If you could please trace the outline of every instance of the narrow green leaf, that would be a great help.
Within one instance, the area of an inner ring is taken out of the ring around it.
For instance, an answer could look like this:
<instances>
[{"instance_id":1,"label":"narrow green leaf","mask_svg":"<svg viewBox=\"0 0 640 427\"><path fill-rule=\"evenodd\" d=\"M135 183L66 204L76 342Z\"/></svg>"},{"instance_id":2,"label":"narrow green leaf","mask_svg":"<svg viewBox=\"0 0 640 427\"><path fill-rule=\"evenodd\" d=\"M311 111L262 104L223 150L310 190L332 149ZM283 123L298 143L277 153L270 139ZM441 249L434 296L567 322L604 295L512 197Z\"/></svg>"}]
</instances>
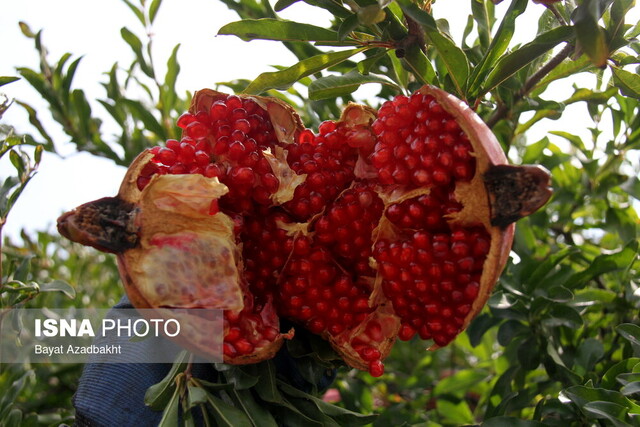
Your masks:
<instances>
[{"instance_id":1,"label":"narrow green leaf","mask_svg":"<svg viewBox=\"0 0 640 427\"><path fill-rule=\"evenodd\" d=\"M483 427L545 427L542 423L535 421L526 420L518 418L506 416L501 416L499 417L494 417L486 420L482 423Z\"/></svg>"},{"instance_id":2,"label":"narrow green leaf","mask_svg":"<svg viewBox=\"0 0 640 427\"><path fill-rule=\"evenodd\" d=\"M628 396L636 394L640 394L640 381L634 381L629 383L622 387L620 391L623 395Z\"/></svg>"},{"instance_id":3,"label":"narrow green leaf","mask_svg":"<svg viewBox=\"0 0 640 427\"><path fill-rule=\"evenodd\" d=\"M212 414L217 423L217 427L254 427L251 421L243 411L235 407L228 404L222 400L214 396L210 393L206 393L207 397L207 401L209 405L213 410Z\"/></svg>"},{"instance_id":4,"label":"narrow green leaf","mask_svg":"<svg viewBox=\"0 0 640 427\"><path fill-rule=\"evenodd\" d=\"M640 347L640 326L634 324L626 323L618 326L616 329L621 335L631 343L636 346Z\"/></svg>"},{"instance_id":5,"label":"narrow green leaf","mask_svg":"<svg viewBox=\"0 0 640 427\"><path fill-rule=\"evenodd\" d=\"M26 166L22 157L17 151L13 150L11 150L9 154L10 154L10 160L13 165L18 173L18 175L23 175L25 171Z\"/></svg>"},{"instance_id":6,"label":"narrow green leaf","mask_svg":"<svg viewBox=\"0 0 640 427\"><path fill-rule=\"evenodd\" d=\"M627 427L631 425L631 420L628 414L628 407L613 402L599 401L587 402L582 408L583 412L596 418L606 420L612 425L616 427Z\"/></svg>"},{"instance_id":7,"label":"narrow green leaf","mask_svg":"<svg viewBox=\"0 0 640 427\"><path fill-rule=\"evenodd\" d=\"M92 132L91 125L91 113L92 113L90 105L82 89L75 89L71 94L71 99L75 112L75 117L79 126L82 136L88 140L91 140Z\"/></svg>"},{"instance_id":8,"label":"narrow green leaf","mask_svg":"<svg viewBox=\"0 0 640 427\"><path fill-rule=\"evenodd\" d=\"M469 64L465 53L452 41L440 32L434 19L430 14L421 9L414 3L407 0L401 0L400 4L404 13L420 24L421 24L428 38L437 51L447 70L449 75L455 86L458 95L464 98L467 81L469 74Z\"/></svg>"},{"instance_id":9,"label":"narrow green leaf","mask_svg":"<svg viewBox=\"0 0 640 427\"><path fill-rule=\"evenodd\" d=\"M254 79L244 91L248 94L258 94L269 89L276 89L283 90L287 89L300 79L340 63L346 60L356 54L362 52L364 48L347 50L320 54L303 60L292 66L281 71L261 73L255 80Z\"/></svg>"},{"instance_id":10,"label":"narrow green leaf","mask_svg":"<svg viewBox=\"0 0 640 427\"><path fill-rule=\"evenodd\" d=\"M0 76L0 87L5 85L16 81L20 79L19 77L7 76Z\"/></svg>"},{"instance_id":11,"label":"narrow green leaf","mask_svg":"<svg viewBox=\"0 0 640 427\"><path fill-rule=\"evenodd\" d=\"M24 36L25 36L32 39L36 37L36 35L30 28L26 22L20 21L19 24L20 29Z\"/></svg>"},{"instance_id":12,"label":"narrow green leaf","mask_svg":"<svg viewBox=\"0 0 640 427\"><path fill-rule=\"evenodd\" d=\"M438 81L437 76L432 64L421 49L415 45L411 45L405 52L402 61L403 66L415 76L416 80L422 84L429 84L438 85Z\"/></svg>"},{"instance_id":13,"label":"narrow green leaf","mask_svg":"<svg viewBox=\"0 0 640 427\"><path fill-rule=\"evenodd\" d=\"M37 113L35 109L29 105L21 101L17 100L16 103L22 107L27 111L29 118L29 122L37 129L40 134L46 141L45 147L48 151L52 151L54 148L54 143L52 137L48 133L38 118Z\"/></svg>"},{"instance_id":14,"label":"narrow green leaf","mask_svg":"<svg viewBox=\"0 0 640 427\"><path fill-rule=\"evenodd\" d=\"M640 358L636 357L631 357L615 364L606 371L602 378L601 387L608 389L614 388L618 383L617 379L619 375L631 372L635 366L640 366Z\"/></svg>"},{"instance_id":15,"label":"narrow green leaf","mask_svg":"<svg viewBox=\"0 0 640 427\"><path fill-rule=\"evenodd\" d=\"M257 402L250 390L233 390L235 391L228 393L233 400L236 407L242 409L255 427L277 427L278 423L265 405Z\"/></svg>"},{"instance_id":16,"label":"narrow green leaf","mask_svg":"<svg viewBox=\"0 0 640 427\"><path fill-rule=\"evenodd\" d=\"M360 24L358 19L358 15L353 14L343 20L339 27L338 32L338 40L342 41L346 39L349 34L357 28Z\"/></svg>"},{"instance_id":17,"label":"narrow green leaf","mask_svg":"<svg viewBox=\"0 0 640 427\"><path fill-rule=\"evenodd\" d=\"M173 427L179 425L179 418L180 396L180 391L177 387L171 396L171 397L166 407L164 407L163 414L161 419L158 424L158 427Z\"/></svg>"},{"instance_id":18,"label":"narrow green leaf","mask_svg":"<svg viewBox=\"0 0 640 427\"><path fill-rule=\"evenodd\" d=\"M208 400L207 392L203 388L196 386L188 385L188 395L187 408L190 409L198 405L206 403Z\"/></svg>"},{"instance_id":19,"label":"narrow green leaf","mask_svg":"<svg viewBox=\"0 0 640 427\"><path fill-rule=\"evenodd\" d=\"M69 283L61 280L54 280L54 281L43 284L40 285L40 292L60 292L64 293L68 297L74 299L76 295L75 287L74 289Z\"/></svg>"},{"instance_id":20,"label":"narrow green leaf","mask_svg":"<svg viewBox=\"0 0 640 427\"><path fill-rule=\"evenodd\" d=\"M602 11L600 5L600 0L584 0L575 10L572 17L578 43L581 48L587 55L595 66L600 67L604 67L609 56L609 50L604 29L597 24L602 15Z\"/></svg>"},{"instance_id":21,"label":"narrow green leaf","mask_svg":"<svg viewBox=\"0 0 640 427\"><path fill-rule=\"evenodd\" d=\"M66 75L64 76L61 89L65 97L69 97L70 90L72 83L74 77L78 66L83 57L79 57L79 58L72 62L68 69Z\"/></svg>"},{"instance_id":22,"label":"narrow green leaf","mask_svg":"<svg viewBox=\"0 0 640 427\"><path fill-rule=\"evenodd\" d=\"M339 422L339 425L343 426L367 424L374 421L377 417L377 415L368 415L362 414L334 405L314 396L304 392L282 381L278 381L278 385L281 390L289 396L310 401L324 414Z\"/></svg>"},{"instance_id":23,"label":"narrow green leaf","mask_svg":"<svg viewBox=\"0 0 640 427\"><path fill-rule=\"evenodd\" d=\"M262 399L268 402L277 403L282 403L283 399L278 389L276 381L276 370L273 361L269 360L260 364L260 377L258 382L254 388L260 397Z\"/></svg>"},{"instance_id":24,"label":"narrow green leaf","mask_svg":"<svg viewBox=\"0 0 640 427\"><path fill-rule=\"evenodd\" d=\"M278 0L274 6L274 11L279 12L285 9L300 0Z\"/></svg>"},{"instance_id":25,"label":"narrow green leaf","mask_svg":"<svg viewBox=\"0 0 640 427\"><path fill-rule=\"evenodd\" d=\"M567 247L561 249L554 253L548 256L545 260L540 263L535 263L535 269L527 274L523 283L523 288L527 290L532 290L539 285L550 285L543 283L543 280L554 268L568 256L577 252L575 248L571 247Z\"/></svg>"},{"instance_id":26,"label":"narrow green leaf","mask_svg":"<svg viewBox=\"0 0 640 427\"><path fill-rule=\"evenodd\" d=\"M150 6L149 11L149 20L152 25L156 17L162 2L162 0L153 0Z\"/></svg>"},{"instance_id":27,"label":"narrow green leaf","mask_svg":"<svg viewBox=\"0 0 640 427\"><path fill-rule=\"evenodd\" d=\"M635 98L640 100L640 75L633 73L627 71L617 67L612 66L611 69L614 78L614 82L616 86L620 91L623 95Z\"/></svg>"},{"instance_id":28,"label":"narrow green leaf","mask_svg":"<svg viewBox=\"0 0 640 427\"><path fill-rule=\"evenodd\" d=\"M124 2L130 9L135 15L139 21L142 25L145 25L144 11L135 6L131 1L127 0L123 0Z\"/></svg>"},{"instance_id":29,"label":"narrow green leaf","mask_svg":"<svg viewBox=\"0 0 640 427\"><path fill-rule=\"evenodd\" d=\"M398 91L402 90L396 84L385 76L371 74L363 75L355 70L343 75L334 75L323 77L313 81L309 86L309 99L316 100L331 98L348 95L358 89L362 84L371 83L377 83L393 87Z\"/></svg>"},{"instance_id":30,"label":"narrow green leaf","mask_svg":"<svg viewBox=\"0 0 640 427\"><path fill-rule=\"evenodd\" d=\"M484 380L488 377L488 373L480 369L464 369L456 372L454 374L440 380L435 386L433 390L434 396L441 396L450 394L455 395L463 395L474 385Z\"/></svg>"},{"instance_id":31,"label":"narrow green leaf","mask_svg":"<svg viewBox=\"0 0 640 427\"><path fill-rule=\"evenodd\" d=\"M573 32L571 28L567 26L561 26L542 34L538 36L531 42L500 58L493 69L489 73L482 85L480 91L481 95L488 92L513 75L523 68L531 63L563 41L570 41L573 37Z\"/></svg>"},{"instance_id":32,"label":"narrow green leaf","mask_svg":"<svg viewBox=\"0 0 640 427\"><path fill-rule=\"evenodd\" d=\"M513 0L504 16L502 21L487 51L480 62L474 68L469 78L468 91L469 97L476 96L482 86L487 75L493 68L498 60L502 57L508 46L514 34L516 18L520 16L526 9L529 0Z\"/></svg>"},{"instance_id":33,"label":"narrow green leaf","mask_svg":"<svg viewBox=\"0 0 640 427\"><path fill-rule=\"evenodd\" d=\"M161 410L166 406L176 388L175 379L179 372L183 372L186 368L189 356L189 352L183 351L177 357L172 367L165 377L158 383L148 388L144 397L145 404L154 410Z\"/></svg>"},{"instance_id":34,"label":"narrow green leaf","mask_svg":"<svg viewBox=\"0 0 640 427\"><path fill-rule=\"evenodd\" d=\"M590 265L586 269L571 276L564 285L569 289L578 287L590 280L600 275L610 272L628 268L637 258L638 250L638 242L632 242L617 253L609 254L604 254L596 257Z\"/></svg>"},{"instance_id":35,"label":"narrow green leaf","mask_svg":"<svg viewBox=\"0 0 640 427\"><path fill-rule=\"evenodd\" d=\"M155 133L160 139L165 139L165 130L159 122L148 109L145 107L138 101L130 99L123 99L123 103L127 106L133 117L142 122L146 130Z\"/></svg>"},{"instance_id":36,"label":"narrow green leaf","mask_svg":"<svg viewBox=\"0 0 640 427\"><path fill-rule=\"evenodd\" d=\"M148 76L153 78L154 74L153 70L148 64L144 56L143 49L143 45L140 39L135 34L125 27L121 28L121 35L123 39L131 48L135 55L141 70Z\"/></svg>"},{"instance_id":37,"label":"narrow green leaf","mask_svg":"<svg viewBox=\"0 0 640 427\"><path fill-rule=\"evenodd\" d=\"M234 35L245 41L257 39L281 41L300 41L329 42L334 42L338 41L338 36L337 32L324 28L308 24L269 18L263 18L261 19L249 19L233 22L225 25L218 31L218 35Z\"/></svg>"},{"instance_id":38,"label":"narrow green leaf","mask_svg":"<svg viewBox=\"0 0 640 427\"><path fill-rule=\"evenodd\" d=\"M485 51L489 47L491 40L491 26L489 19L487 7L489 7L489 3L481 0L471 0L472 18L476 22L478 29L478 38L481 46Z\"/></svg>"}]
</instances>

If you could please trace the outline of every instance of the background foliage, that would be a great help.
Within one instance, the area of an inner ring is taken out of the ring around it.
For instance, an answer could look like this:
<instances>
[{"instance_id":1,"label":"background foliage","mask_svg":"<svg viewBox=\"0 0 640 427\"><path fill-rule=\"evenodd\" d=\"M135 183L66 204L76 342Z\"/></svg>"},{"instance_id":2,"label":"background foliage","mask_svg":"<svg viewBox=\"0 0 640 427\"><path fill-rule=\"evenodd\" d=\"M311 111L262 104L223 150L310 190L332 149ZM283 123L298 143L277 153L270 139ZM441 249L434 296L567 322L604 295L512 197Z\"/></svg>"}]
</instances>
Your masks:
<instances>
[{"instance_id":1,"label":"background foliage","mask_svg":"<svg viewBox=\"0 0 640 427\"><path fill-rule=\"evenodd\" d=\"M336 362L318 343L288 348L300 365L308 367L306 378L316 385L305 393L290 387L286 378L260 374L270 367L238 369L219 367L218 384L193 383L177 368L150 397L150 404L165 412L165 423L172 424L179 405L202 408L215 422L222 423L214 414L227 413L237 425L252 425L251 406L268 408L262 422L272 416L295 425L461 425L482 423L489 426L582 425L640 426L640 288L638 234L640 121L639 24L623 20L635 3L630 0L569 0L543 5L526 0L510 0L505 14L498 16L492 1L474 0L462 40L452 40L447 22L433 18L429 10L452 5L446 2L305 0L308 5L329 11L334 18L330 29L280 19L278 13L296 1L221 0L241 18L220 28L219 33L283 43L300 61L264 72L251 81L238 80L220 83L220 90L274 95L293 103L309 127L336 116L361 85L377 85L378 94L367 101L374 107L396 94L409 92L426 83L442 87L470 103L493 129L513 163L540 163L552 172L555 195L543 210L519 222L510 261L486 309L452 345L434 352L424 352L425 343L417 340L395 346L383 377L375 379L361 372L340 368L333 386L340 392L339 409L310 395L322 396L323 387L317 387L317 373ZM116 62L103 78L104 94L98 101L103 110L94 111L84 91L74 85L74 75L82 59L69 53L53 60L48 57L42 34L20 23L24 36L32 39L40 62L39 69L17 68L15 76L0 77L0 86L24 78L48 104L49 111L36 111L27 100L5 101L0 110L24 108L33 127L33 135L17 135L9 125L1 125L0 156L8 155L12 169L0 187L0 230L17 198L37 169L43 151L56 151L45 124L54 120L78 149L126 166L144 148L177 136L175 120L187 108L190 94L176 93L175 86L179 76L178 45L169 56L165 75L159 75L152 54L151 30L162 1L124 1L141 24L135 29L122 28L120 35L134 53L135 61L124 66ZM0 294L0 320L14 307L111 306L121 295L114 259L42 231L34 235L23 234L18 242L3 240ZM54 425L74 419L70 400L82 367L75 365L25 365L0 365L0 425ZM548 121L549 134L535 141L526 132L541 119L558 120L572 104L585 105L577 125L588 131L589 138ZM518 17L528 8L542 8L535 38L517 46L512 43ZM101 129L105 112L120 130L114 137ZM566 100L553 96L556 85L573 88ZM264 381L275 384L276 394L265 392ZM189 392L189 399L181 400L181 390Z\"/></svg>"}]
</instances>

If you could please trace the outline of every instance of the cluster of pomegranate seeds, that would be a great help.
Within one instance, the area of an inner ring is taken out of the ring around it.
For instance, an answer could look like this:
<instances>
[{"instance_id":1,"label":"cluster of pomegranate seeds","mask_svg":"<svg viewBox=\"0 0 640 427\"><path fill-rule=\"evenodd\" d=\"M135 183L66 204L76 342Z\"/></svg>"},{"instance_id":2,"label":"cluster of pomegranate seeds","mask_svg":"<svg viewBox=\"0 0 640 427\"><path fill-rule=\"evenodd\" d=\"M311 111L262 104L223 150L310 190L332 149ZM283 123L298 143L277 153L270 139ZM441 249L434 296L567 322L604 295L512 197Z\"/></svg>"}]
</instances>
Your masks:
<instances>
[{"instance_id":1,"label":"cluster of pomegranate seeds","mask_svg":"<svg viewBox=\"0 0 640 427\"><path fill-rule=\"evenodd\" d=\"M447 217L452 214L459 212L462 208L462 204L457 201L451 189L433 187L429 194L423 195L390 205L385 212L387 218L395 225L400 228L415 229L427 229L433 231L448 231Z\"/></svg>"},{"instance_id":2,"label":"cluster of pomegranate seeds","mask_svg":"<svg viewBox=\"0 0 640 427\"><path fill-rule=\"evenodd\" d=\"M479 283L483 265L490 246L490 237L483 227L458 228L449 233L432 233L424 231L415 231L412 235L392 242L385 239L378 241L375 246L374 255L383 280L382 287L386 297L393 303L394 312L402 319L402 326L399 338L405 340L412 338L417 332L422 339L433 339L436 344L443 346L450 342L460 331L480 288Z\"/></svg>"},{"instance_id":3,"label":"cluster of pomegranate seeds","mask_svg":"<svg viewBox=\"0 0 640 427\"><path fill-rule=\"evenodd\" d=\"M302 235L295 240L293 253L282 274L279 289L280 314L303 324L313 333L320 334L325 331L334 336L363 322L370 310L368 300L371 289L365 284L354 282L351 276L342 271L336 263L331 253L323 246L313 245L308 237Z\"/></svg>"},{"instance_id":4,"label":"cluster of pomegranate seeds","mask_svg":"<svg viewBox=\"0 0 640 427\"><path fill-rule=\"evenodd\" d=\"M182 140L168 140L165 147L156 147L151 150L154 156L151 162L142 171L137 182L138 188L142 191L154 174L201 174L208 177L216 177L229 188L229 193L220 200L223 206L235 212L246 212L253 209L253 202L266 207L271 204L271 196L279 189L279 182L264 154L265 150L272 150L278 143L271 121L267 112L252 99L230 95L224 100L219 100L213 103L209 110L182 114L177 123L183 130Z\"/></svg>"},{"instance_id":5,"label":"cluster of pomegranate seeds","mask_svg":"<svg viewBox=\"0 0 640 427\"><path fill-rule=\"evenodd\" d=\"M347 267L358 276L370 276L375 277L375 273L369 265L369 258L372 253L372 232L378 225L384 206L382 201L375 191L372 183L357 182L353 187L343 192L335 202L328 206L326 211L313 225L316 241L330 248L343 267Z\"/></svg>"},{"instance_id":6,"label":"cluster of pomegranate seeds","mask_svg":"<svg viewBox=\"0 0 640 427\"><path fill-rule=\"evenodd\" d=\"M293 249L293 237L282 227L293 222L286 213L279 211L271 213L265 213L248 218L244 224L240 238L243 242L244 276L249 285L252 292L259 301L275 293L278 276L288 259Z\"/></svg>"},{"instance_id":7,"label":"cluster of pomegranate seeds","mask_svg":"<svg viewBox=\"0 0 640 427\"><path fill-rule=\"evenodd\" d=\"M249 355L255 351L255 349L273 342L279 334L279 330L265 323L261 316L250 309L251 305L238 312L224 311L224 329L226 332L223 343L223 352L224 356L232 358Z\"/></svg>"},{"instance_id":8,"label":"cluster of pomegranate seeds","mask_svg":"<svg viewBox=\"0 0 640 427\"><path fill-rule=\"evenodd\" d=\"M455 180L469 181L475 173L475 163L470 142L453 117L442 108L432 96L415 93L409 97L399 96L383 104L378 113L378 117L371 126L379 141L369 159L377 171L380 183L384 185L395 184L411 187L425 187L433 185L443 186L451 183Z\"/></svg>"},{"instance_id":9,"label":"cluster of pomegranate seeds","mask_svg":"<svg viewBox=\"0 0 640 427\"><path fill-rule=\"evenodd\" d=\"M287 163L298 175L307 174L306 180L295 189L293 199L283 206L298 220L305 221L321 211L343 190L348 187L354 179L354 170L358 154L358 150L346 143L349 130L345 125L331 121L325 121L319 127L319 132L316 136L312 131L306 129L299 134L298 143L288 147Z\"/></svg>"}]
</instances>

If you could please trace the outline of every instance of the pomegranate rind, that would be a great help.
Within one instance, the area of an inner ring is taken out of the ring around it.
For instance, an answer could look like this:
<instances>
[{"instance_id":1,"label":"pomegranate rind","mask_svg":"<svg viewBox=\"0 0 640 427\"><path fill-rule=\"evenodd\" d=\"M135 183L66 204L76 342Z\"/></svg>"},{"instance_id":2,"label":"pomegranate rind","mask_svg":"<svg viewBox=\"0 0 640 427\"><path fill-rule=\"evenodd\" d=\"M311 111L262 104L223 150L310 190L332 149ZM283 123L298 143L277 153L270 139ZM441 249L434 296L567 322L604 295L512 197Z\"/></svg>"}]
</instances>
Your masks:
<instances>
[{"instance_id":1,"label":"pomegranate rind","mask_svg":"<svg viewBox=\"0 0 640 427\"><path fill-rule=\"evenodd\" d=\"M241 278L242 266L239 249L235 242L233 219L221 212L210 215L210 203L227 193L227 187L215 178L207 178L201 175L156 175L141 192L136 187L136 174L150 158L150 153L142 153L132 165L120 189L120 196L136 203L140 209L136 219L141 238L138 246L118 255L118 267L125 286L125 290L134 307L156 309L162 316L162 307L183 308L201 308L227 310L238 312L245 308L245 294L248 288ZM211 339L206 337L213 332L203 328L202 320L192 316L185 318L183 328L189 331L188 336L177 341L187 348L204 356L211 356ZM281 346L284 339L293 336L291 332L279 335L272 342L264 343L253 352L233 358L224 357L225 362L233 364L253 363L273 357ZM269 307L264 307L259 314L266 324L278 326L278 320Z\"/></svg>"},{"instance_id":2,"label":"pomegranate rind","mask_svg":"<svg viewBox=\"0 0 640 427\"><path fill-rule=\"evenodd\" d=\"M424 86L417 92L433 96L441 107L453 117L467 136L474 150L476 162L476 172L470 183L457 183L455 191L456 198L463 203L463 209L449 220L450 224L470 225L481 223L489 233L491 238L490 248L484 262L478 295L472 305L471 309L465 318L460 330L466 329L469 324L484 307L508 260L513 241L515 229L515 222L504 227L491 226L491 210L489 196L482 177L494 165L508 164L506 156L494 134L476 113L465 103L451 94L433 86ZM430 349L439 348L434 344Z\"/></svg>"}]
</instances>

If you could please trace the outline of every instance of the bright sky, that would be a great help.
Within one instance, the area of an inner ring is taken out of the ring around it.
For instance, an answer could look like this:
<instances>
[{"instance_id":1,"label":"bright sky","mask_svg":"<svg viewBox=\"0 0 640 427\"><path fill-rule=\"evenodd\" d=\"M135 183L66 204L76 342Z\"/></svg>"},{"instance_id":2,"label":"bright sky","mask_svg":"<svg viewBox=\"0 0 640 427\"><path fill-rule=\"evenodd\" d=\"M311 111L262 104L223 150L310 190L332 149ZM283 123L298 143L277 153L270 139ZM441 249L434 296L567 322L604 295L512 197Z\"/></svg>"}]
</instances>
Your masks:
<instances>
[{"instance_id":1,"label":"bright sky","mask_svg":"<svg viewBox=\"0 0 640 427\"><path fill-rule=\"evenodd\" d=\"M23 66L37 69L38 58L32 42L20 33L17 22L24 21L35 31L43 29L43 43L49 48L49 62L55 62L64 52L71 52L75 57L84 56L74 81L74 87L84 89L90 99L105 97L101 82L105 81L103 74L117 61L126 67L132 59L131 50L120 37L120 28L126 26L137 34L143 34L140 25L124 3L118 0L87 1L83 0L21 0L4 7L0 19L0 76L16 76L15 68ZM181 43L179 56L181 71L178 82L178 91L191 91L212 86L217 82L241 78L252 79L262 72L272 70L269 65L292 65L295 57L277 42L255 41L247 43L230 36L215 36L221 26L239 18L221 3L213 0L164 0L154 26L155 61L162 66L176 44ZM16 238L23 227L30 232L55 227L56 218L64 211L91 200L115 194L124 174L124 168L114 166L112 162L84 154L74 154L73 146L56 125L46 121L47 127L65 158L45 154L37 175L28 186L9 218L3 233ZM469 1L450 1L456 7L442 8L448 2L437 2L435 10L437 16L449 19L453 35L459 40L469 12ZM0 88L0 93L29 103L39 111L43 120L47 115L46 106L24 80ZM282 17L323 26L329 19L319 9L295 4ZM543 7L539 5L531 5L527 16L519 18L517 31L525 42L535 33L536 17ZM36 133L29 128L26 117L21 107L13 105L4 116L1 123L14 125L18 131ZM0 179L4 180L11 166L4 161L0 165ZM92 103L94 112L103 117L107 115L97 103ZM503 11L509 2L505 1L498 7Z\"/></svg>"}]
</instances>

